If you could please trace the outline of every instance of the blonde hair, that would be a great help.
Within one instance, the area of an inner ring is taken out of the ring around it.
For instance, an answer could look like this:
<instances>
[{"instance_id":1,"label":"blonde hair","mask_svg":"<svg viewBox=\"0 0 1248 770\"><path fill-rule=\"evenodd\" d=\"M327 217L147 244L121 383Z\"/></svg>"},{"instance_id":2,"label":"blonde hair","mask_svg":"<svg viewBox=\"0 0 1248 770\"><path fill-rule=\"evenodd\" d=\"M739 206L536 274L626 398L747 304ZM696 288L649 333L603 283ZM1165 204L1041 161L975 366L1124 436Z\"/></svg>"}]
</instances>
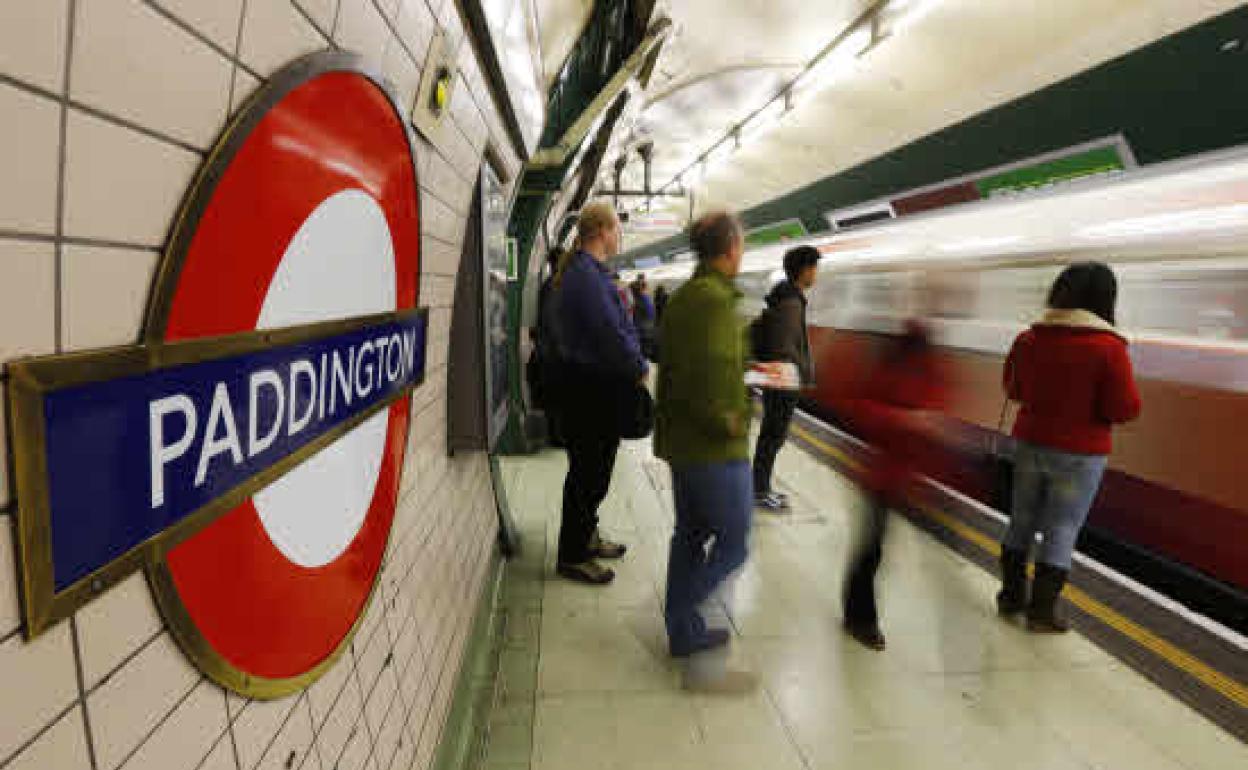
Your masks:
<instances>
[{"instance_id":1,"label":"blonde hair","mask_svg":"<svg viewBox=\"0 0 1248 770\"><path fill-rule=\"evenodd\" d=\"M596 202L586 205L581 209L577 223L577 239L579 243L596 237L604 231L617 224L618 218L612 205L606 202Z\"/></svg>"},{"instance_id":2,"label":"blonde hair","mask_svg":"<svg viewBox=\"0 0 1248 770\"><path fill-rule=\"evenodd\" d=\"M555 269L553 277L554 285L557 287L562 285L562 281L567 268L576 252L576 248L569 250L561 249Z\"/></svg>"}]
</instances>

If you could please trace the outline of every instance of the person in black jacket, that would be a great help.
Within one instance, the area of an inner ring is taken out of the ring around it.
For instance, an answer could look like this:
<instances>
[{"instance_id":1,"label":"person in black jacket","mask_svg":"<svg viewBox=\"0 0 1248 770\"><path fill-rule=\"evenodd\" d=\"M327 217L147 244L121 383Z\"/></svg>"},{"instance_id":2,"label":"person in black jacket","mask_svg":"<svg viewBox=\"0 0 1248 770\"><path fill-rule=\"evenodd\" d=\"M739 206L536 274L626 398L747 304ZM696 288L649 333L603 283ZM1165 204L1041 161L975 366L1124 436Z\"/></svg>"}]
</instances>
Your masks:
<instances>
[{"instance_id":1,"label":"person in black jacket","mask_svg":"<svg viewBox=\"0 0 1248 770\"><path fill-rule=\"evenodd\" d=\"M649 294L645 276L640 274L633 282L630 287L632 293L634 310L633 317L633 322L638 334L643 353L649 361L657 361L657 315L654 303Z\"/></svg>"},{"instance_id":2,"label":"person in black jacket","mask_svg":"<svg viewBox=\"0 0 1248 770\"><path fill-rule=\"evenodd\" d=\"M548 255L549 274L539 289L538 312L538 324L534 329L534 349L527 374L534 405L544 411L547 421L548 438L551 446L564 447L560 417L561 388L565 377L562 366L563 355L561 347L558 319L559 314L556 289L561 272L572 254L561 247L555 247Z\"/></svg>"},{"instance_id":3,"label":"person in black jacket","mask_svg":"<svg viewBox=\"0 0 1248 770\"><path fill-rule=\"evenodd\" d=\"M803 386L813 385L813 370L806 324L807 292L815 284L820 253L812 246L798 246L788 251L784 258L785 280L778 283L766 297L767 306L762 318L762 350L756 352L761 360L788 362L797 366ZM787 496L772 490L772 476L776 458L787 437L790 422L798 402L798 392L768 389L764 391L764 415L754 454L753 467L755 503L760 508L776 512L789 510Z\"/></svg>"}]
</instances>

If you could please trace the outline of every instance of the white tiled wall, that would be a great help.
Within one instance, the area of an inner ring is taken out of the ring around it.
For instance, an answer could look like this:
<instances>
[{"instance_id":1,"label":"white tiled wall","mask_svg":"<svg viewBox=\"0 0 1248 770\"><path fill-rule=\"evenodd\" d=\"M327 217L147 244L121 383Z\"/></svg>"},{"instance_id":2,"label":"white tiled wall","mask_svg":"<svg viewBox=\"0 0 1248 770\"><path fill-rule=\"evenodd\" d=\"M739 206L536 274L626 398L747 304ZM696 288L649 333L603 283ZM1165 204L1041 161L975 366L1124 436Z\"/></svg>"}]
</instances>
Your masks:
<instances>
[{"instance_id":1,"label":"white tiled wall","mask_svg":"<svg viewBox=\"0 0 1248 770\"><path fill-rule=\"evenodd\" d=\"M486 457L478 455L445 456L445 371L451 307L469 203L486 143L493 143L514 175L519 166L452 0L9 0L0 3L0 270L0 359L134 342L139 330L150 284L173 217L188 184L231 114L268 77L296 56L331 46L357 51L375 64L394 85L406 110L414 100L427 50L436 28L444 27L464 69L447 119L430 142L419 138L422 197L422 304L431 307L429 370L412 400L412 430L400 502L380 587L360 634L339 663L307 691L277 702L249 702L227 694L191 667L164 627L142 575L133 576L31 644L19 630L12 505L0 463L0 770L341 770L427 767L439 743L479 590L494 545L495 523Z\"/></svg>"}]
</instances>

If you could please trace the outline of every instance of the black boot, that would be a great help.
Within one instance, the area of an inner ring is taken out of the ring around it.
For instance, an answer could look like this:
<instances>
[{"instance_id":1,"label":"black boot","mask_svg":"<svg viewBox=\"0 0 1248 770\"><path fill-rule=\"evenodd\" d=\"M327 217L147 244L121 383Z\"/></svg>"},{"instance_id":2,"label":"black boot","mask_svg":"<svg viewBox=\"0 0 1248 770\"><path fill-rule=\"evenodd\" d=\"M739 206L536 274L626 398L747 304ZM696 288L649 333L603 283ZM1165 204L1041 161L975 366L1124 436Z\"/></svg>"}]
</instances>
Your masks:
<instances>
[{"instance_id":1,"label":"black boot","mask_svg":"<svg viewBox=\"0 0 1248 770\"><path fill-rule=\"evenodd\" d=\"M1002 580L1002 588L996 598L999 615L1007 617L1015 615L1026 609L1028 597L1027 572L1026 573L1027 554L1025 550L1002 547L1000 557L1000 564Z\"/></svg>"},{"instance_id":2,"label":"black boot","mask_svg":"<svg viewBox=\"0 0 1248 770\"><path fill-rule=\"evenodd\" d=\"M1066 622L1057 616L1056 607L1062 589L1067 579L1068 570L1042 563L1037 562L1032 589L1032 594L1027 616L1027 629L1033 633L1058 634L1067 632L1069 628Z\"/></svg>"}]
</instances>

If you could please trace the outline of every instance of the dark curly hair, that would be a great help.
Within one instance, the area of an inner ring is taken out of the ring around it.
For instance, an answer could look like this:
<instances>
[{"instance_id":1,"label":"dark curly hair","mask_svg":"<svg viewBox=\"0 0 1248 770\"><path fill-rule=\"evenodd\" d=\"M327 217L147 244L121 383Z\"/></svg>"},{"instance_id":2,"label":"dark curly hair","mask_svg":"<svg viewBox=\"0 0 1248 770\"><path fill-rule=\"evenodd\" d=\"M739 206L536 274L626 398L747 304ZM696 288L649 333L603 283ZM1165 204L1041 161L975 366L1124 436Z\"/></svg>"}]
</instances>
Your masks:
<instances>
[{"instance_id":1,"label":"dark curly hair","mask_svg":"<svg viewBox=\"0 0 1248 770\"><path fill-rule=\"evenodd\" d=\"M802 245L788 250L784 256L783 265L786 276L791 281L795 282L805 269L818 264L821 254L814 246Z\"/></svg>"}]
</instances>

